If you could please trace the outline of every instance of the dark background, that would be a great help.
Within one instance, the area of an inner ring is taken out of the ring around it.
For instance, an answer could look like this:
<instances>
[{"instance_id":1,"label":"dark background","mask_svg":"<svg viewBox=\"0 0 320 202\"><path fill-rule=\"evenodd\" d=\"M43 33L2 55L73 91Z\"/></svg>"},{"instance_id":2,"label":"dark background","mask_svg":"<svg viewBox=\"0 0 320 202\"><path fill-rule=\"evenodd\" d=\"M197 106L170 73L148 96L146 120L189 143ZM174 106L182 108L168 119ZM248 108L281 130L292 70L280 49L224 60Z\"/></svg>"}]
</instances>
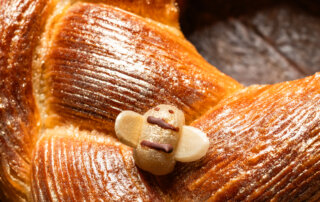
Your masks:
<instances>
[{"instance_id":1,"label":"dark background","mask_svg":"<svg viewBox=\"0 0 320 202\"><path fill-rule=\"evenodd\" d=\"M257 84L266 84L273 83L301 78L315 73L320 71L320 1L315 0L276 1L272 0L190 0L182 0L178 3L181 8L181 27L186 36L196 47L200 53L212 64L222 71L246 85Z\"/></svg>"}]
</instances>

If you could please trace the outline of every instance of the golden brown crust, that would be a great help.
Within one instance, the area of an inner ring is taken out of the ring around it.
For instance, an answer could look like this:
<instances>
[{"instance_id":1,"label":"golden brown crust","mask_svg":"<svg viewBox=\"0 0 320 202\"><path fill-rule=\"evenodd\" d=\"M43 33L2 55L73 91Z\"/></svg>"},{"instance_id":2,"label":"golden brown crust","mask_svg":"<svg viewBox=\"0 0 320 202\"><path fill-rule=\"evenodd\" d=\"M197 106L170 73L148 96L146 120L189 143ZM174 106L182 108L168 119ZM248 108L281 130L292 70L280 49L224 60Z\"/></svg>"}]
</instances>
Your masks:
<instances>
[{"instance_id":1,"label":"golden brown crust","mask_svg":"<svg viewBox=\"0 0 320 202\"><path fill-rule=\"evenodd\" d=\"M142 113L159 104L172 104L185 111L187 123L194 120L214 105L225 96L242 87L238 83L206 63L191 45L182 37L173 33L165 27L113 7L97 4L77 3L70 8L58 24L52 47L46 63L46 77L48 81L48 96L49 116L58 114L64 122L68 121L92 129L101 129L105 131L113 131L113 123L117 115L123 110L131 110Z\"/></svg>"},{"instance_id":2,"label":"golden brown crust","mask_svg":"<svg viewBox=\"0 0 320 202\"><path fill-rule=\"evenodd\" d=\"M209 113L195 121L192 125L201 129L208 134L211 144L208 154L199 161L191 163L179 163L172 174L155 179L148 174L137 170L132 159L132 151L112 138L103 136L96 133L81 132L73 128L57 128L48 131L38 143L33 162L33 196L38 199L49 197L56 197L62 199L81 200L83 195L92 197L96 199L131 200L135 197L145 200L171 200L175 201L188 200L201 201L205 200L216 201L236 200L259 201L279 200L283 201L319 200L320 164L320 113L318 109L320 102L320 73L305 79L268 86L253 86L245 89L231 97L222 101Z\"/></svg>"},{"instance_id":3,"label":"golden brown crust","mask_svg":"<svg viewBox=\"0 0 320 202\"><path fill-rule=\"evenodd\" d=\"M39 140L35 152L32 168L32 191L34 201L82 201L86 200L97 201L156 201L161 199L162 197L152 185L138 170L135 166L132 156L132 149L125 146L113 138L102 135L95 132L91 132L80 131L74 128L64 128L62 127L47 131L45 135Z\"/></svg>"},{"instance_id":4,"label":"golden brown crust","mask_svg":"<svg viewBox=\"0 0 320 202\"><path fill-rule=\"evenodd\" d=\"M98 1L86 1L91 3L68 1L62 16L53 20L49 40L43 63L34 63L37 67L32 67L35 51L46 20L56 8L57 1L35 0L1 0L0 5L0 181L0 199L19 201L29 200L42 201L57 199L78 201L85 198L131 200L140 198L144 200L201 200L208 199L222 201L227 199L240 200L318 200L320 187L319 140L320 121L319 106L320 74L301 80L268 86L254 86L241 90L242 86L207 63L184 38L177 28L174 6L171 0L153 1L154 8L146 0ZM134 164L131 150L110 137L111 133L100 134L96 132L80 131L69 125L111 132L115 116L123 109L129 109L142 113L151 107L163 103L173 104L185 111L188 123L214 108L192 124L208 133L211 140L210 152L201 160L193 163L179 164L173 174L155 179L149 174L139 171ZM49 116L45 125L41 120L34 96L35 91L32 87L32 69L45 67L46 102L45 107ZM57 124L69 127L54 128ZM37 54L42 53L40 48Z\"/></svg>"},{"instance_id":5,"label":"golden brown crust","mask_svg":"<svg viewBox=\"0 0 320 202\"><path fill-rule=\"evenodd\" d=\"M93 3L104 3L104 4L120 8L127 11L134 13L145 18L149 18L163 24L171 26L179 29L179 10L174 0L88 0L84 2Z\"/></svg>"},{"instance_id":6,"label":"golden brown crust","mask_svg":"<svg viewBox=\"0 0 320 202\"><path fill-rule=\"evenodd\" d=\"M221 102L210 112L192 124L207 133L210 138L210 147L206 157L197 162L179 165L173 173L163 180L164 187L174 200L189 199L217 201L235 200L240 201L244 200L251 201L267 201L271 200L280 201L302 201L313 197L319 200L320 166L320 113L319 109L320 101L320 74L300 80L267 86L253 86L243 90Z\"/></svg>"},{"instance_id":7,"label":"golden brown crust","mask_svg":"<svg viewBox=\"0 0 320 202\"><path fill-rule=\"evenodd\" d=\"M44 28L46 20L54 11L55 5L60 1L19 1L1 1L1 23L5 23L0 27L1 39L1 57L0 61L1 73L1 151L1 164L0 168L1 197L24 200L28 198L29 192L30 160L33 148L38 136L39 126L44 125L39 119L39 115L33 95L33 91L38 95L37 99L42 96L37 94L43 90L36 89L32 89L32 68L35 74L42 73L43 63L42 59L47 59L41 56L41 48L36 50L36 46L39 42L39 38ZM119 6L140 15L144 17L150 17L151 12L159 13L150 18L177 28L177 18L176 14L171 14L178 12L174 8L173 1L159 1L153 2L152 6L147 5L149 1L137 1L134 7L132 1L104 1L104 3ZM115 7L108 7L111 14L115 9L117 14L121 13L127 16L131 16L132 20L138 19L144 25L139 27L139 23L133 23L136 27L147 29L144 34L148 34L153 25L157 28L152 33L169 32L173 34L182 46L186 46L199 60L203 60L195 51L193 47L187 43L177 29L158 24L157 22L150 20L143 22L142 18L114 8ZM47 29L52 29L60 18L58 17L51 21L52 25L47 26ZM65 2L65 9L73 5L74 1ZM91 4L91 9L102 7L102 4ZM230 81L236 84L230 88L232 89L239 85L229 77ZM113 122L108 121L106 125L109 130ZM89 116L84 118L90 123L93 116ZM37 81L35 87L42 86L41 81ZM147 109L148 106L137 108L141 111ZM134 31L134 27L129 26L129 30ZM49 35L49 41L52 33L47 30ZM180 103L179 99L171 97L176 101ZM44 51L51 46L48 44ZM159 16L161 12L167 14ZM190 86L189 91L194 90ZM208 103L212 102L209 97ZM37 80L44 78L40 76ZM117 18L111 19L117 21ZM98 1L89 1L94 2L98 3ZM38 104L42 104L38 100ZM101 124L105 124L103 120ZM114 117L115 113L111 115Z\"/></svg>"},{"instance_id":8,"label":"golden brown crust","mask_svg":"<svg viewBox=\"0 0 320 202\"><path fill-rule=\"evenodd\" d=\"M46 0L13 0L9 1L1 1L0 12L0 90L0 168L0 185L2 194L6 199L23 200L27 199L30 191L29 184L31 153L36 141L38 129L38 113L33 96L31 73L32 56L43 22L43 16L45 19L46 9Z\"/></svg>"}]
</instances>

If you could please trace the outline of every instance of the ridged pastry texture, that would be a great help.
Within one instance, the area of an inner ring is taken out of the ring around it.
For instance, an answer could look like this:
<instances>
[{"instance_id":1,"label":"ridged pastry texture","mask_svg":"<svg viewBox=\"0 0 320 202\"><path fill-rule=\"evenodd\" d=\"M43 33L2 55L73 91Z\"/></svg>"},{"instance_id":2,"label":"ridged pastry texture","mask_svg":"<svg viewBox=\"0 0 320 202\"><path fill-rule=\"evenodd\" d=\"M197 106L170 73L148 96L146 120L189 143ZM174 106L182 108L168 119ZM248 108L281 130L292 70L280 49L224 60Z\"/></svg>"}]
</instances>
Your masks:
<instances>
[{"instance_id":1,"label":"ridged pastry texture","mask_svg":"<svg viewBox=\"0 0 320 202\"><path fill-rule=\"evenodd\" d=\"M197 127L206 132L210 139L210 147L206 157L199 161L187 164L181 164L167 180L171 186L164 183L166 189L175 200L189 199L217 201L233 200L238 201L301 201L308 200L317 202L320 198L320 109L320 73L316 75L295 81L266 86L255 86L249 87L220 102L215 108L204 116L192 123L192 126Z\"/></svg>"},{"instance_id":2,"label":"ridged pastry texture","mask_svg":"<svg viewBox=\"0 0 320 202\"><path fill-rule=\"evenodd\" d=\"M117 114L126 109L142 113L155 106L162 103L170 103L184 110L186 114L187 123L199 116L219 101L223 97L241 87L238 83L226 76L207 64L195 50L181 35L177 35L165 27L113 7L97 4L77 3L70 8L59 22L54 35L51 49L45 65L45 76L48 81L48 99L49 117L52 113L60 115L64 121L78 122L82 125L107 130L113 130L113 123Z\"/></svg>"},{"instance_id":3,"label":"ridged pastry texture","mask_svg":"<svg viewBox=\"0 0 320 202\"><path fill-rule=\"evenodd\" d=\"M46 1L42 0L28 1L17 1L0 1L0 189L1 187L0 196L3 199L10 197L16 200L22 200L26 199L30 191L30 169L31 153L35 144L38 132L39 115L33 95L31 69L33 51L43 23L43 18L46 18Z\"/></svg>"},{"instance_id":4,"label":"ridged pastry texture","mask_svg":"<svg viewBox=\"0 0 320 202\"><path fill-rule=\"evenodd\" d=\"M214 201L235 200L281 200L285 201L300 200L319 200L319 127L320 74L300 80L267 86L254 86L243 89L240 84L208 64L184 38L178 28L177 11L173 0L76 1L72 0L0 0L0 201L71 201L94 200L151 201L210 200ZM175 105L185 112L187 121L207 133L211 142L208 154L200 160L193 163L179 163L171 175L157 178L135 167L131 149L118 142L112 131L115 117L122 110L131 110L141 113L156 105L165 103Z\"/></svg>"},{"instance_id":5,"label":"ridged pastry texture","mask_svg":"<svg viewBox=\"0 0 320 202\"><path fill-rule=\"evenodd\" d=\"M83 201L87 200L92 201L154 201L160 198L160 193L158 193L138 170L135 166L132 156L132 151L130 147L125 146L113 138L104 136L96 132L91 133L83 131L71 127L67 128L63 127L47 131L45 135L39 140L36 148L32 168L32 191L34 201Z\"/></svg>"},{"instance_id":6,"label":"ridged pastry texture","mask_svg":"<svg viewBox=\"0 0 320 202\"><path fill-rule=\"evenodd\" d=\"M177 28L179 28L178 18L179 16L179 9L177 4L175 0L88 0L87 2L94 3L94 2L98 3L102 3L122 9L138 15L143 17L152 19L157 22Z\"/></svg>"},{"instance_id":7,"label":"ridged pastry texture","mask_svg":"<svg viewBox=\"0 0 320 202\"><path fill-rule=\"evenodd\" d=\"M98 30L111 34L116 33L111 31L107 32L108 28L118 24L125 28L125 24L120 19L112 18L112 13L118 16L123 15L137 20L148 28L144 34L154 33L159 40L165 35L171 33L184 45L194 53L199 60L203 60L189 43L185 41L177 26L177 20L172 23L176 17L172 13L177 11L172 1L136 1L134 6L128 7L133 1L88 1L93 4L79 3L75 1L41 0L2 0L0 8L0 68L1 86L0 97L1 111L0 115L1 121L1 137L0 151L1 156L0 177L1 189L0 194L2 199L21 200L31 200L30 185L30 164L35 144L47 126L52 127L60 123L52 120L68 120L68 116L57 114L57 110L52 106L54 102L54 96L49 96L55 93L53 78L51 62L57 62L49 59L54 56L55 44L59 32L63 26L60 25L67 21L67 16L74 17L78 20L82 19L96 20L85 15L90 14L90 9L104 12L111 16L111 22L100 20L106 27L97 26ZM69 100L72 104L81 105L78 109L73 106L65 111L72 115L69 121L81 127L97 128L110 131L113 126L110 120L116 116L116 112L103 108L105 104L101 106L99 113L95 110L95 102L89 105L83 101L88 101L88 97L83 96L76 100ZM210 65L204 64L209 72L214 72L223 77L215 76L221 81L226 80L230 87L219 89L222 93L213 98L204 96L200 101L211 103L212 99L216 102L224 96L241 87L237 82L215 70L211 70ZM118 93L118 97L110 99L109 95L100 94L103 102L123 102L128 109L134 109L132 105L125 104L126 100L122 100L127 95ZM99 62L112 62L113 57L108 57L107 48L105 53L101 55L95 54L96 59L104 59ZM163 99L160 95L156 97L151 90L148 96L154 96L151 100L154 105L162 103ZM110 79L110 74L106 74L107 68L104 73L98 68L93 71L95 77L103 76ZM90 96L98 93L96 89L92 89L92 79L86 82L87 92L91 90ZM139 32L139 23L135 23L133 27L128 24L131 29L125 33ZM148 18L153 9L169 15L155 16ZM132 52L129 51L123 61L135 57L135 49L130 48ZM140 16L109 6L105 4L115 5L140 15ZM117 82L112 84L115 89L123 89L123 84ZM136 109L141 111L148 108L149 102L144 106ZM109 117L95 116L100 113L113 115ZM82 10L86 13L78 15L74 12ZM171 50L175 48L168 44L165 49ZM111 86L101 86L100 91L107 89ZM198 114L198 109L194 109L190 114ZM119 43L126 36L120 34ZM85 112L89 106L89 113L78 113L78 111ZM93 39L100 34L92 33ZM70 97L64 96L62 102ZM157 20L166 24L162 24L152 20ZM60 88L60 93L64 94L64 90ZM71 87L78 87L75 82ZM128 88L133 83L126 83ZM185 86L192 91L192 86ZM107 83L102 80L98 84ZM86 47L82 42L79 46ZM89 34L95 29L89 29ZM61 78L66 78L67 72ZM81 33L85 39L85 32ZM85 79L89 75L82 75ZM150 44L149 49L154 48ZM98 97L92 97L93 101ZM87 51L90 53L90 47ZM204 89L196 89L200 91Z\"/></svg>"},{"instance_id":8,"label":"ridged pastry texture","mask_svg":"<svg viewBox=\"0 0 320 202\"><path fill-rule=\"evenodd\" d=\"M90 133L73 128L58 127L48 131L38 142L35 152L32 169L32 191L35 201L45 201L57 199L63 201L68 200L77 201L86 199L93 200L124 200L165 201L169 200L178 201L188 200L195 201L225 201L229 200L242 201L301 201L305 200L316 201L320 199L319 189L320 175L320 112L319 108L320 100L320 73L305 79L268 86L251 86L222 101L213 109L205 115L191 124L209 134L211 146L206 156L194 163L179 163L172 174L162 177L153 177L149 174L138 170L134 163L132 156L132 149L125 146L113 138L104 136L95 132Z\"/></svg>"}]
</instances>

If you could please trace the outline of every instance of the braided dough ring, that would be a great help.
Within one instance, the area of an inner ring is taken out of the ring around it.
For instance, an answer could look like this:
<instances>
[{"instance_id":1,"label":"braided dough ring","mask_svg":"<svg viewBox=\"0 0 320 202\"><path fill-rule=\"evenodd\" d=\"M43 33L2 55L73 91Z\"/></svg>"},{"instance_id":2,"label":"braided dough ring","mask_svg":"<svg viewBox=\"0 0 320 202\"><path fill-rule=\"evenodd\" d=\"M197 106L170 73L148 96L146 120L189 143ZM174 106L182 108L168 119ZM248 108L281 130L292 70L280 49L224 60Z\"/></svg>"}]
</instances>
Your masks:
<instances>
[{"instance_id":1,"label":"braided dough ring","mask_svg":"<svg viewBox=\"0 0 320 202\"><path fill-rule=\"evenodd\" d=\"M319 201L320 163L320 133L320 75L316 74L304 79L272 85L245 87L207 63L184 37L178 27L178 13L173 0L89 0L85 1L67 0L0 0L0 200L7 201L175 201L187 200L196 201L209 200L213 201L238 200L256 201L277 200L289 201L298 200ZM210 142L209 150L205 157L197 162L177 164L173 172L167 176L156 177L137 168L134 163L132 149L122 144L116 138L113 130L115 117L123 110L130 110L143 114L149 109L160 104L171 104L182 110L185 114L187 124L200 129L208 135Z\"/></svg>"}]
</instances>

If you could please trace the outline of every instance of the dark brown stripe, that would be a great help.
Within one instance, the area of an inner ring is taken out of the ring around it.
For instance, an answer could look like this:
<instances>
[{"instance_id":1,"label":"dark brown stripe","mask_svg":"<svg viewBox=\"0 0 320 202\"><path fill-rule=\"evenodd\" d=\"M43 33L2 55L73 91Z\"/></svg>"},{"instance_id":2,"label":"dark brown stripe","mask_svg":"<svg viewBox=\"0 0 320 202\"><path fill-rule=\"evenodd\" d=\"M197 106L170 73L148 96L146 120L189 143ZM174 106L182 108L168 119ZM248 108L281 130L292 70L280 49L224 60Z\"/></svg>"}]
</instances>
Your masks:
<instances>
[{"instance_id":1,"label":"dark brown stripe","mask_svg":"<svg viewBox=\"0 0 320 202\"><path fill-rule=\"evenodd\" d=\"M170 144L164 144L152 142L145 140L144 140L140 143L142 146L146 146L152 149L159 150L167 153L171 153L173 150L173 146Z\"/></svg>"},{"instance_id":2,"label":"dark brown stripe","mask_svg":"<svg viewBox=\"0 0 320 202\"><path fill-rule=\"evenodd\" d=\"M172 125L166 122L162 119L151 116L148 116L147 121L147 122L151 124L155 124L162 128L167 129L169 129L177 132L179 131L179 127L175 127Z\"/></svg>"}]
</instances>

